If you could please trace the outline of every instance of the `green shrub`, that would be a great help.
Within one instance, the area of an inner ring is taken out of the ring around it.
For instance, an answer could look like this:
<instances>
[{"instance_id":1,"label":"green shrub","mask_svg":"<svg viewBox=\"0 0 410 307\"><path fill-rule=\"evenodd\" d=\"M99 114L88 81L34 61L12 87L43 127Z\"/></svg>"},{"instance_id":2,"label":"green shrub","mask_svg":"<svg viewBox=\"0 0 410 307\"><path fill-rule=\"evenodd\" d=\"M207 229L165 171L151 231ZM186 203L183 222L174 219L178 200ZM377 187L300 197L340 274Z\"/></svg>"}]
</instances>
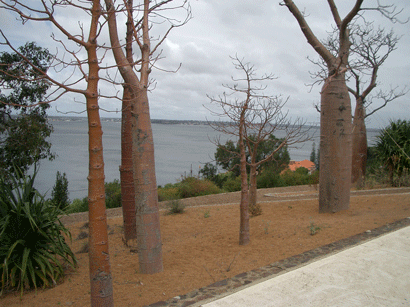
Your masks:
<instances>
[{"instance_id":1,"label":"green shrub","mask_svg":"<svg viewBox=\"0 0 410 307\"><path fill-rule=\"evenodd\" d=\"M56 182L54 187L53 188L51 196L52 196L51 201L52 204L62 210L64 210L69 204L70 203L68 195L68 181L64 172L62 176L59 170L56 175Z\"/></svg>"},{"instance_id":2,"label":"green shrub","mask_svg":"<svg viewBox=\"0 0 410 307\"><path fill-rule=\"evenodd\" d=\"M82 199L82 200L77 198L73 200L73 202L66 208L65 213L69 214L74 213L80 212L84 212L88 211L88 198L86 197Z\"/></svg>"},{"instance_id":3,"label":"green shrub","mask_svg":"<svg viewBox=\"0 0 410 307\"><path fill-rule=\"evenodd\" d=\"M170 215L175 214L179 214L184 213L185 209L185 205L179 200L181 199L173 199L175 200L170 200L166 205L168 209L168 214Z\"/></svg>"},{"instance_id":4,"label":"green shrub","mask_svg":"<svg viewBox=\"0 0 410 307\"><path fill-rule=\"evenodd\" d=\"M158 200L161 201L171 200L179 198L179 193L178 188L174 185L170 184L168 184L161 188L158 188Z\"/></svg>"},{"instance_id":5,"label":"green shrub","mask_svg":"<svg viewBox=\"0 0 410 307\"><path fill-rule=\"evenodd\" d=\"M121 185L119 180L115 179L114 181L109 183L105 183L106 204L106 208L114 208L121 207L122 203L121 202Z\"/></svg>"},{"instance_id":6,"label":"green shrub","mask_svg":"<svg viewBox=\"0 0 410 307\"><path fill-rule=\"evenodd\" d=\"M241 189L241 177L239 176L235 177L231 177L226 180L223 185L223 190L225 190L227 192L231 192L240 191Z\"/></svg>"},{"instance_id":7,"label":"green shrub","mask_svg":"<svg viewBox=\"0 0 410 307\"><path fill-rule=\"evenodd\" d=\"M179 196L182 198L194 197L212 194L216 194L221 192L219 188L215 184L209 180L205 179L200 179L193 177L188 177L183 180L177 185Z\"/></svg>"},{"instance_id":8,"label":"green shrub","mask_svg":"<svg viewBox=\"0 0 410 307\"><path fill-rule=\"evenodd\" d=\"M47 205L44 199L33 186L36 173L31 177L24 177L20 172L16 172L18 178L11 178L11 184L5 182L4 176L0 176L0 262L1 292L6 289L13 289L20 290L22 295L25 288L47 287L54 285L64 273L64 263L68 263L72 267L76 266L77 261L66 241L64 235L71 238L70 233L60 221L58 217L61 212L56 206Z\"/></svg>"},{"instance_id":9,"label":"green shrub","mask_svg":"<svg viewBox=\"0 0 410 307\"><path fill-rule=\"evenodd\" d=\"M227 172L228 173L221 173L216 175L212 180L218 187L222 189L225 182L231 177L231 173Z\"/></svg>"},{"instance_id":10,"label":"green shrub","mask_svg":"<svg viewBox=\"0 0 410 307\"><path fill-rule=\"evenodd\" d=\"M307 169L303 167L300 167L294 171L288 170L281 174L281 177L284 183L284 186L306 185L310 183L310 176Z\"/></svg>"},{"instance_id":11,"label":"green shrub","mask_svg":"<svg viewBox=\"0 0 410 307\"><path fill-rule=\"evenodd\" d=\"M260 174L257 178L257 187L260 188L266 188L279 187L284 186L284 183L280 175L280 174L273 169L269 168L267 169L262 171L261 176Z\"/></svg>"}]
</instances>

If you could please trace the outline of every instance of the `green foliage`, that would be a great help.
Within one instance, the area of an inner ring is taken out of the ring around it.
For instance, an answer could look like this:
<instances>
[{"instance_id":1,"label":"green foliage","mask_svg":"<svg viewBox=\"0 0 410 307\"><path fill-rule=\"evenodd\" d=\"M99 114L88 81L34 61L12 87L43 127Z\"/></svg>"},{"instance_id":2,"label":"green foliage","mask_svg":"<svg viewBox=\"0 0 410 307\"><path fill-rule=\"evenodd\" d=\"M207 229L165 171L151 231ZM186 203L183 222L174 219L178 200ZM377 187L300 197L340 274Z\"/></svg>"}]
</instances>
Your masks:
<instances>
[{"instance_id":1,"label":"green foliage","mask_svg":"<svg viewBox=\"0 0 410 307\"><path fill-rule=\"evenodd\" d=\"M15 53L0 52L0 63L1 67L0 72L0 101L4 102L0 104L0 171L3 176L13 177L14 165L25 173L30 166L45 158L52 160L55 156L51 151L51 144L45 140L53 131L52 126L48 124L46 110L49 104L42 104L28 108L26 107L34 105L42 101L50 85L38 70L46 72L51 61L51 56L47 50L37 46L32 42L18 48L21 54L37 66L39 70L33 68L19 55Z\"/></svg>"},{"instance_id":2,"label":"green foliage","mask_svg":"<svg viewBox=\"0 0 410 307\"><path fill-rule=\"evenodd\" d=\"M181 214L185 212L185 206L181 201L180 199L173 199L175 200L170 200L166 205L168 209L168 213L169 215L176 214Z\"/></svg>"},{"instance_id":3,"label":"green foliage","mask_svg":"<svg viewBox=\"0 0 410 307\"><path fill-rule=\"evenodd\" d=\"M257 153L256 162L258 162L268 157L273 151L277 149L284 140L283 138L277 139L272 133L268 138L268 139L261 142L258 147ZM287 146L284 146L274 154L272 159L266 162L263 167L266 168L271 167L275 167L278 173L285 169L288 165L290 160L290 156L288 151ZM256 135L251 135L249 139L256 139Z\"/></svg>"},{"instance_id":4,"label":"green foliage","mask_svg":"<svg viewBox=\"0 0 410 307\"><path fill-rule=\"evenodd\" d=\"M181 181L178 185L178 193L181 198L184 198L200 196L212 194L216 194L221 192L219 188L215 184L209 180L205 179L200 180L200 179L193 177L187 177Z\"/></svg>"},{"instance_id":5,"label":"green foliage","mask_svg":"<svg viewBox=\"0 0 410 307\"><path fill-rule=\"evenodd\" d=\"M366 174L370 173L374 173L376 169L381 168L380 160L379 160L377 155L376 148L374 147L368 146L367 151L366 171Z\"/></svg>"},{"instance_id":6,"label":"green foliage","mask_svg":"<svg viewBox=\"0 0 410 307\"><path fill-rule=\"evenodd\" d=\"M74 213L83 212L87 212L88 210L88 198L86 197L85 196L82 200L78 198L74 199L72 203L65 209L65 213L69 214Z\"/></svg>"},{"instance_id":7,"label":"green foliage","mask_svg":"<svg viewBox=\"0 0 410 307\"><path fill-rule=\"evenodd\" d=\"M382 130L381 134L377 138L377 143L375 147L376 153L382 164L388 169L390 179L392 186L394 183L394 175L396 175L400 178L404 172L406 172L410 167L410 121L402 120L395 121L391 121L389 126Z\"/></svg>"},{"instance_id":8,"label":"green foliage","mask_svg":"<svg viewBox=\"0 0 410 307\"><path fill-rule=\"evenodd\" d=\"M211 163L207 162L204 166L199 172L199 174L203 176L203 178L213 181L213 180L217 175L217 171L218 173L217 167Z\"/></svg>"},{"instance_id":9,"label":"green foliage","mask_svg":"<svg viewBox=\"0 0 410 307\"><path fill-rule=\"evenodd\" d=\"M257 185L260 189L261 188L281 187L285 184L282 179L279 173L277 172L276 167L271 167L264 169L261 174L257 177Z\"/></svg>"},{"instance_id":10,"label":"green foliage","mask_svg":"<svg viewBox=\"0 0 410 307\"><path fill-rule=\"evenodd\" d=\"M106 208L114 208L121 207L122 203L121 202L121 185L119 180L115 179L113 182L105 183L106 203ZM72 203L66 207L64 211L68 214L81 212L85 212L89 210L88 205L88 198L84 197L83 199L77 199L79 198L74 199Z\"/></svg>"},{"instance_id":11,"label":"green foliage","mask_svg":"<svg viewBox=\"0 0 410 307\"><path fill-rule=\"evenodd\" d=\"M53 188L51 196L52 196L51 201L52 204L58 208L62 210L63 210L69 205L68 188L68 181L66 177L66 173L63 173L63 175L58 171L56 175L56 182L54 187Z\"/></svg>"},{"instance_id":12,"label":"green foliage","mask_svg":"<svg viewBox=\"0 0 410 307\"><path fill-rule=\"evenodd\" d=\"M47 205L44 199L34 187L35 174L31 177L24 177L21 171L17 169L13 173L17 174L17 178L11 177L7 182L4 176L0 176L0 271L2 291L6 289L16 289L22 292L27 288L48 287L54 285L64 274L64 264L68 263L72 267L76 266L76 259L66 241L65 236L71 237L69 232L60 221L58 217L61 212L56 206Z\"/></svg>"},{"instance_id":13,"label":"green foliage","mask_svg":"<svg viewBox=\"0 0 410 307\"><path fill-rule=\"evenodd\" d=\"M223 190L227 192L231 192L240 191L241 189L241 180L240 176L235 177L231 176L224 182L223 186Z\"/></svg>"},{"instance_id":14,"label":"green foliage","mask_svg":"<svg viewBox=\"0 0 410 307\"><path fill-rule=\"evenodd\" d=\"M284 172L281 176L285 186L305 185L310 183L310 176L307 169L303 167L299 167L301 168L296 169L296 171L292 171L288 170Z\"/></svg>"},{"instance_id":15,"label":"green foliage","mask_svg":"<svg viewBox=\"0 0 410 307\"><path fill-rule=\"evenodd\" d=\"M176 199L180 198L179 195L179 193L177 185L171 184L167 184L163 187L158 188L158 200L160 201L164 201Z\"/></svg>"},{"instance_id":16,"label":"green foliage","mask_svg":"<svg viewBox=\"0 0 410 307\"><path fill-rule=\"evenodd\" d=\"M215 154L215 158L217 165L231 172L235 177L240 175L239 162L240 162L239 155L239 144L234 144L232 140L228 140L224 145L219 145ZM274 135L270 135L267 139L259 143L256 156L256 162L266 159L272 152L278 148L283 141L283 139L277 139ZM263 167L267 168L275 166L278 173L285 169L289 163L290 158L287 146L284 146L273 155L272 159L266 162ZM251 159L248 148L246 146L246 158L248 163L250 163ZM256 136L251 134L248 138L255 140ZM261 171L260 167L257 171Z\"/></svg>"},{"instance_id":17,"label":"green foliage","mask_svg":"<svg viewBox=\"0 0 410 307\"><path fill-rule=\"evenodd\" d=\"M122 203L121 202L121 185L119 180L115 179L114 181L109 183L105 183L106 204L106 208L114 208L121 207Z\"/></svg>"},{"instance_id":18,"label":"green foliage","mask_svg":"<svg viewBox=\"0 0 410 307\"><path fill-rule=\"evenodd\" d=\"M321 227L316 225L314 221L311 221L310 224L309 229L311 237L312 236L318 233L318 231L322 230L321 229Z\"/></svg>"},{"instance_id":19,"label":"green foliage","mask_svg":"<svg viewBox=\"0 0 410 307\"><path fill-rule=\"evenodd\" d=\"M192 197L201 196L220 193L221 191L213 182L207 179L199 179L195 177L187 177L180 182L175 184L168 184L161 188L158 188L158 195L159 201L173 200L176 199Z\"/></svg>"},{"instance_id":20,"label":"green foliage","mask_svg":"<svg viewBox=\"0 0 410 307\"><path fill-rule=\"evenodd\" d=\"M218 170L216 166L209 162L205 164L205 165L199 172L203 177L204 178L209 180L216 184L219 188L222 188L225 181L231 176L231 172L218 174Z\"/></svg>"},{"instance_id":21,"label":"green foliage","mask_svg":"<svg viewBox=\"0 0 410 307\"><path fill-rule=\"evenodd\" d=\"M225 145L221 145L217 147L216 153L214 154L217 165L221 167L225 170L232 172L236 176L240 176L240 170L239 165L240 161L239 154L239 145L234 143L232 140L228 140Z\"/></svg>"},{"instance_id":22,"label":"green foliage","mask_svg":"<svg viewBox=\"0 0 410 307\"><path fill-rule=\"evenodd\" d=\"M227 173L220 173L215 176L212 181L220 188L223 189L223 186L227 180L231 177L231 173L229 172L225 172Z\"/></svg>"}]
</instances>

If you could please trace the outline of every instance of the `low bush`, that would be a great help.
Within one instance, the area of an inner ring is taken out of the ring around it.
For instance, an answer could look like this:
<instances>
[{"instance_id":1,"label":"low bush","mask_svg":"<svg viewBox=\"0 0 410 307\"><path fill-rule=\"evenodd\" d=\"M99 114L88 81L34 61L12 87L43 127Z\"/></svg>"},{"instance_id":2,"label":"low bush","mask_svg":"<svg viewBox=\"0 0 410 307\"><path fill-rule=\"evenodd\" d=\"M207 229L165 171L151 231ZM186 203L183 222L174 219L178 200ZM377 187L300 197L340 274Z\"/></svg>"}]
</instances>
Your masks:
<instances>
[{"instance_id":1,"label":"low bush","mask_svg":"<svg viewBox=\"0 0 410 307\"><path fill-rule=\"evenodd\" d=\"M168 184L163 187L159 188L158 189L158 200L160 201L164 201L171 200L179 198L179 192L177 186L172 184Z\"/></svg>"},{"instance_id":2,"label":"low bush","mask_svg":"<svg viewBox=\"0 0 410 307\"><path fill-rule=\"evenodd\" d=\"M168 209L167 215L168 214L170 215L175 214L180 214L185 212L185 205L179 200L181 199L173 199L175 200L170 200L166 205Z\"/></svg>"},{"instance_id":3,"label":"low bush","mask_svg":"<svg viewBox=\"0 0 410 307\"><path fill-rule=\"evenodd\" d=\"M22 295L24 289L50 286L55 285L64 274L65 263L74 268L77 262L75 256L66 242L65 236L71 237L70 233L59 220L59 215L63 212L55 206L47 204L43 197L34 187L35 174L31 177L24 177L21 173L17 173L17 178L13 178L11 184L6 182L4 178L0 176L0 262L1 292L6 289L13 289L20 290Z\"/></svg>"},{"instance_id":4,"label":"low bush","mask_svg":"<svg viewBox=\"0 0 410 307\"><path fill-rule=\"evenodd\" d=\"M284 183L284 186L306 185L310 183L310 176L307 169L303 167L300 167L294 171L288 170L281 174L281 177Z\"/></svg>"},{"instance_id":5,"label":"low bush","mask_svg":"<svg viewBox=\"0 0 410 307\"><path fill-rule=\"evenodd\" d=\"M187 177L180 182L177 186L180 198L184 198L200 196L212 194L216 194L221 192L220 190L214 183L207 179L200 179L193 177Z\"/></svg>"}]
</instances>

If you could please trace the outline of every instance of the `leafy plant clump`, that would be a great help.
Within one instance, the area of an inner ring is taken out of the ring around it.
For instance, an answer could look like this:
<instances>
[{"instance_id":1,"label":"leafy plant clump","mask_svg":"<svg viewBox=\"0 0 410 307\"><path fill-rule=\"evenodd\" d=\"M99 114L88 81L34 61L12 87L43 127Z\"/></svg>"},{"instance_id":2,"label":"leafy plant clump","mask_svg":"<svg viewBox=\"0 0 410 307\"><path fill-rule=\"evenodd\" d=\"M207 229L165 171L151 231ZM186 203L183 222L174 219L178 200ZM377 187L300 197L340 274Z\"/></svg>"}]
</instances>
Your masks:
<instances>
[{"instance_id":1,"label":"leafy plant clump","mask_svg":"<svg viewBox=\"0 0 410 307\"><path fill-rule=\"evenodd\" d=\"M312 222L311 220L309 228L310 234L312 236L318 233L318 231L322 230L321 229L321 227L316 225L313 220Z\"/></svg>"},{"instance_id":2,"label":"leafy plant clump","mask_svg":"<svg viewBox=\"0 0 410 307\"><path fill-rule=\"evenodd\" d=\"M175 184L168 184L163 187L158 187L158 197L159 201L171 200L175 199L201 196L220 193L223 191L211 181L207 179L199 179L195 177L190 176L183 179L182 181Z\"/></svg>"},{"instance_id":3,"label":"leafy plant clump","mask_svg":"<svg viewBox=\"0 0 410 307\"><path fill-rule=\"evenodd\" d=\"M212 182L206 179L200 179L193 177L188 177L181 181L181 182L178 186L178 191L181 198L186 198L220 193L220 189Z\"/></svg>"},{"instance_id":4,"label":"leafy plant clump","mask_svg":"<svg viewBox=\"0 0 410 307\"><path fill-rule=\"evenodd\" d=\"M47 203L34 187L35 174L24 178L21 171L16 173L16 178L12 178L11 182L6 182L4 177L0 175L0 261L1 293L5 290L20 290L22 295L26 288L48 287L56 284L59 279L64 275L65 263L74 268L78 262L66 241L65 236L71 239L70 233L61 222L58 217L62 212L56 207Z\"/></svg>"},{"instance_id":5,"label":"leafy plant clump","mask_svg":"<svg viewBox=\"0 0 410 307\"><path fill-rule=\"evenodd\" d=\"M171 200L166 204L168 208L168 213L169 215L176 214L181 214L185 212L185 205L179 200L181 199L173 199L175 200Z\"/></svg>"}]
</instances>

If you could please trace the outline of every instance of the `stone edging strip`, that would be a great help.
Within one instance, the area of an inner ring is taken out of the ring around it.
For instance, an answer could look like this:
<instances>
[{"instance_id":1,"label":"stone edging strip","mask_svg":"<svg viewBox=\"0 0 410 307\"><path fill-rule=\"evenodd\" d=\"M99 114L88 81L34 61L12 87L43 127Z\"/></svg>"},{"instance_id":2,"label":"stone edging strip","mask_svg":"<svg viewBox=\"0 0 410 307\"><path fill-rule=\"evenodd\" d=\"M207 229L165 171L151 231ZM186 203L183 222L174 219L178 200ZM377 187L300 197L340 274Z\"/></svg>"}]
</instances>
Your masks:
<instances>
[{"instance_id":1,"label":"stone edging strip","mask_svg":"<svg viewBox=\"0 0 410 307\"><path fill-rule=\"evenodd\" d=\"M201 302L210 299L228 295L241 289L260 282L269 278L273 278L290 270L320 259L320 258L345 249L362 243L368 240L376 238L382 235L405 227L410 226L410 217L404 219L349 237L314 249L273 263L263 267L239 274L233 277L216 282L207 286L190 292L184 295L177 296L165 301L160 301L147 306L150 307L168 306L173 307L200 306Z\"/></svg>"}]
</instances>

